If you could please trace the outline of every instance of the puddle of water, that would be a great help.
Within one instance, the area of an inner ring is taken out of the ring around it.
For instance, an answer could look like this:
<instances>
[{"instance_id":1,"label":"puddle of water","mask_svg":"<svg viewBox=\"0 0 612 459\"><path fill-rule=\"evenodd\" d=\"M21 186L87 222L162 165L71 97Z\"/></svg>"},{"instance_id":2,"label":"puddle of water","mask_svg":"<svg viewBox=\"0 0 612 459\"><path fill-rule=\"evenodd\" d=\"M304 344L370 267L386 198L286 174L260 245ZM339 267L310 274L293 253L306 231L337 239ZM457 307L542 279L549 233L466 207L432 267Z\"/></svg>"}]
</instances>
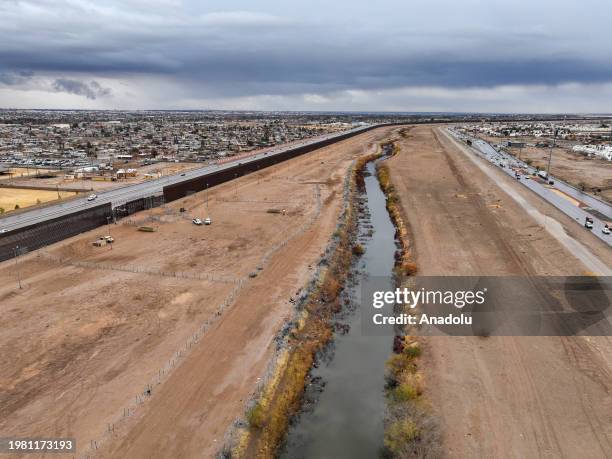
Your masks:
<instances>
[{"instance_id":1,"label":"puddle of water","mask_svg":"<svg viewBox=\"0 0 612 459\"><path fill-rule=\"evenodd\" d=\"M285 459L312 458L334 458L369 459L378 457L383 441L383 424L385 409L384 384L385 362L391 354L392 340L387 336L362 336L361 331L361 317L354 303L339 319L340 323L349 327L346 334L336 333L334 341L326 353L319 361L319 367L311 371L311 383L306 392L303 412L290 429L280 457ZM365 178L366 196L364 218L360 218L359 229L359 240L366 250L364 254L353 269L366 276L383 276L391 278L396 248L394 237L395 229L385 206L386 198L380 189L373 162L366 166L369 173ZM360 295L360 274L346 289L346 294L353 300ZM389 289L394 288L390 280Z\"/></svg>"}]
</instances>

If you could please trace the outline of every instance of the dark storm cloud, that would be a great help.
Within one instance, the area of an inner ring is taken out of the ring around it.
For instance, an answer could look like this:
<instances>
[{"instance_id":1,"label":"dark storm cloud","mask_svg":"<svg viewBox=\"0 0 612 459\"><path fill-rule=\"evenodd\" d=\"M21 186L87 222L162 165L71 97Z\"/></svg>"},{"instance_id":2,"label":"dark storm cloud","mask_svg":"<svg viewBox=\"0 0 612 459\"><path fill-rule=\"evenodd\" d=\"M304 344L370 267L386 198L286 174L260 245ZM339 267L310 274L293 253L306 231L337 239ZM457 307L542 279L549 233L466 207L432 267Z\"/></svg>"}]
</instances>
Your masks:
<instances>
[{"instance_id":1,"label":"dark storm cloud","mask_svg":"<svg viewBox=\"0 0 612 459\"><path fill-rule=\"evenodd\" d=\"M487 5L475 0L452 1L448 0L403 2L383 0L374 8L371 2L280 2L262 1L206 2L208 11L198 2L172 0L108 2L31 0L0 3L0 56L0 82L13 85L26 80L19 72L53 75L52 89L93 98L108 95L105 90L85 81L93 75L102 78L154 77L171 81L199 95L224 97L275 94L322 93L350 89L381 89L414 86L440 86L450 88L491 87L502 85L555 85L569 82L590 83L612 81L612 63L606 55L611 37L603 17L612 13L612 8L594 0L585 0L582 5L564 5L562 9L554 0L542 0L536 3L519 0ZM245 11L248 7L270 10L275 14ZM600 15L586 14L596 6ZM222 11L231 6L239 10Z\"/></svg>"},{"instance_id":2,"label":"dark storm cloud","mask_svg":"<svg viewBox=\"0 0 612 459\"><path fill-rule=\"evenodd\" d=\"M96 74L105 76L140 75L152 75L176 79L186 85L202 85L224 95L239 95L269 93L285 93L331 91L355 88L362 89L397 87L419 85L454 87L492 86L511 84L544 84L551 85L569 82L593 83L612 80L612 62L583 59L579 56L555 58L525 56L519 59L505 56L484 58L456 55L451 57L432 55L424 57L400 53L382 55L378 52L367 54L358 50L331 46L314 56L308 49L271 49L267 53L255 54L247 50L201 48L191 43L177 43L172 46L159 46L143 50L138 46L110 51L92 46L80 51L56 49L34 52L26 50L18 53L0 52L0 61L14 69L61 74ZM19 80L15 73L3 73Z\"/></svg>"},{"instance_id":3,"label":"dark storm cloud","mask_svg":"<svg viewBox=\"0 0 612 459\"><path fill-rule=\"evenodd\" d=\"M54 91L84 96L89 99L94 100L99 97L109 96L112 91L108 88L103 88L100 84L95 81L91 81L90 83L85 83L75 80L63 78L57 78L52 85Z\"/></svg>"},{"instance_id":4,"label":"dark storm cloud","mask_svg":"<svg viewBox=\"0 0 612 459\"><path fill-rule=\"evenodd\" d=\"M33 75L33 71L27 71L21 70L23 71L14 71L0 72L0 84L9 85L19 85L24 83L28 81Z\"/></svg>"}]
</instances>

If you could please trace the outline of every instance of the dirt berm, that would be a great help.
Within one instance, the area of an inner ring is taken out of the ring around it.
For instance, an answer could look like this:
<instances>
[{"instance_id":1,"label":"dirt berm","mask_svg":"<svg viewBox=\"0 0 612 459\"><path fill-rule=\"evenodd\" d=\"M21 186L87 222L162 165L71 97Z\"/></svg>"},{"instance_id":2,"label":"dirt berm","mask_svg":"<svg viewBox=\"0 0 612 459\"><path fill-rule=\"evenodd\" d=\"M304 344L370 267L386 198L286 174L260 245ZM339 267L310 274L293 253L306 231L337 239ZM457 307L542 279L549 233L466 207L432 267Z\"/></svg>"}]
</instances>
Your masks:
<instances>
[{"instance_id":1,"label":"dirt berm","mask_svg":"<svg viewBox=\"0 0 612 459\"><path fill-rule=\"evenodd\" d=\"M427 396L441 425L444 456L451 457L609 457L612 446L612 343L611 337L429 337L425 342L423 357ZM486 175L464 151L443 134L442 127L419 126L411 129L408 136L400 141L401 152L389 161L392 180L399 194L405 219L409 223L414 253L420 275L500 275L525 276L548 275L583 275L591 270L548 230L534 220L506 191L518 194L551 222L558 221L564 232L610 267L612 255L610 250L593 236L502 173Z\"/></svg>"}]
</instances>

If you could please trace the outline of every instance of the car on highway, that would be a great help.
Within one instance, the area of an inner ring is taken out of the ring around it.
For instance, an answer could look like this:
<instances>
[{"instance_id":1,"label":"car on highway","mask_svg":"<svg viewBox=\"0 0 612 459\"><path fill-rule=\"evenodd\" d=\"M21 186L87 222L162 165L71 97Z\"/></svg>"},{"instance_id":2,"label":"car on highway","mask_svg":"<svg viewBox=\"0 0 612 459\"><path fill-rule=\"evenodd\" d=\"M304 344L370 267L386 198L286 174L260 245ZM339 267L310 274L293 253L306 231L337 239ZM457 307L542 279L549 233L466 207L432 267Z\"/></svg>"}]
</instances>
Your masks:
<instances>
[{"instance_id":1,"label":"car on highway","mask_svg":"<svg viewBox=\"0 0 612 459\"><path fill-rule=\"evenodd\" d=\"M97 199L97 195L96 194L92 194L88 196L87 201L92 201L96 199Z\"/></svg>"},{"instance_id":2,"label":"car on highway","mask_svg":"<svg viewBox=\"0 0 612 459\"><path fill-rule=\"evenodd\" d=\"M198 226L202 225L203 224L202 220L198 218L194 218L192 221L192 223Z\"/></svg>"},{"instance_id":3,"label":"car on highway","mask_svg":"<svg viewBox=\"0 0 612 459\"><path fill-rule=\"evenodd\" d=\"M0 229L0 234L3 234L8 232L8 229L4 228L5 229Z\"/></svg>"},{"instance_id":4,"label":"car on highway","mask_svg":"<svg viewBox=\"0 0 612 459\"><path fill-rule=\"evenodd\" d=\"M607 223L602 229L602 233L606 235L610 235L611 233L610 227Z\"/></svg>"},{"instance_id":5,"label":"car on highway","mask_svg":"<svg viewBox=\"0 0 612 459\"><path fill-rule=\"evenodd\" d=\"M587 217L585 218L585 222L584 224L585 228L589 229L589 230L593 228L593 218L591 217Z\"/></svg>"}]
</instances>

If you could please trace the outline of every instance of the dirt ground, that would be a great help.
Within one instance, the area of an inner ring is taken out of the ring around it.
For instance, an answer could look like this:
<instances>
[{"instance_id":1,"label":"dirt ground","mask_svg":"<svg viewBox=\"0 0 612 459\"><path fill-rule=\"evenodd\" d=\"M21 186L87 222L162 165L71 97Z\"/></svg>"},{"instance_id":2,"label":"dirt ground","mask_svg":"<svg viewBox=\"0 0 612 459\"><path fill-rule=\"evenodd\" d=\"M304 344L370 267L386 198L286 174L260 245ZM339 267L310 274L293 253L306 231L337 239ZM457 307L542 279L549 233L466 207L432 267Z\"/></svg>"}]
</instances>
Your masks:
<instances>
[{"instance_id":1,"label":"dirt ground","mask_svg":"<svg viewBox=\"0 0 612 459\"><path fill-rule=\"evenodd\" d=\"M20 208L24 208L41 203L57 200L58 198L58 191L35 190L12 188L0 188L0 208L4 209L4 212L8 212L15 209L16 204ZM71 197L76 195L76 193L60 191L59 195L61 199Z\"/></svg>"},{"instance_id":2,"label":"dirt ground","mask_svg":"<svg viewBox=\"0 0 612 459\"><path fill-rule=\"evenodd\" d=\"M612 339L608 337L430 337L424 342L425 387L436 418L440 422L444 454L448 457L608 457L612 447ZM485 174L436 127L413 127L407 139L401 139L401 153L389 161L393 181L400 195L403 210L411 229L415 255L420 275L581 275L590 270L501 189L511 189L549 218L559 222L568 236L599 257L608 267L612 266L612 251L556 210L497 171L495 181Z\"/></svg>"},{"instance_id":3,"label":"dirt ground","mask_svg":"<svg viewBox=\"0 0 612 459\"><path fill-rule=\"evenodd\" d=\"M56 171L49 169L22 168L17 167L15 168L9 168L9 173L0 174L0 180L14 180L18 178L32 176L39 174L55 173Z\"/></svg>"},{"instance_id":4,"label":"dirt ground","mask_svg":"<svg viewBox=\"0 0 612 459\"><path fill-rule=\"evenodd\" d=\"M589 158L582 154L573 152L569 143L567 147L553 149L551 164L551 174L580 189L584 184L585 190L612 203L612 162L603 159ZM530 160L534 167L538 166L545 170L548 164L549 148L526 147L521 149L515 148L504 148L515 156L519 156L523 160ZM516 138L512 140L533 143L539 141L535 138ZM490 138L486 140L495 143L501 143L501 138ZM601 188L601 192L596 191Z\"/></svg>"},{"instance_id":5,"label":"dirt ground","mask_svg":"<svg viewBox=\"0 0 612 459\"><path fill-rule=\"evenodd\" d=\"M0 265L0 313L3 318L3 332L0 336L0 432L5 436L76 437L78 456L93 449L100 457L212 457L222 443L223 435L232 422L244 413L245 403L263 374L274 347L273 338L293 308L289 300L305 284L335 228L341 204L344 178L353 159L371 150L372 143L389 135L390 128L373 131L211 189L206 207L206 193L199 193L160 208L134 215L109 228L100 228ZM112 246L92 247L91 241L110 232L116 241ZM222 311L218 309L234 288L239 288L235 303ZM212 226L194 226L190 218L211 215ZM193 337L207 320L211 325L194 344ZM149 234L137 231L139 225L153 226L157 231ZM287 209L287 215L268 213L269 209Z\"/></svg>"}]
</instances>

